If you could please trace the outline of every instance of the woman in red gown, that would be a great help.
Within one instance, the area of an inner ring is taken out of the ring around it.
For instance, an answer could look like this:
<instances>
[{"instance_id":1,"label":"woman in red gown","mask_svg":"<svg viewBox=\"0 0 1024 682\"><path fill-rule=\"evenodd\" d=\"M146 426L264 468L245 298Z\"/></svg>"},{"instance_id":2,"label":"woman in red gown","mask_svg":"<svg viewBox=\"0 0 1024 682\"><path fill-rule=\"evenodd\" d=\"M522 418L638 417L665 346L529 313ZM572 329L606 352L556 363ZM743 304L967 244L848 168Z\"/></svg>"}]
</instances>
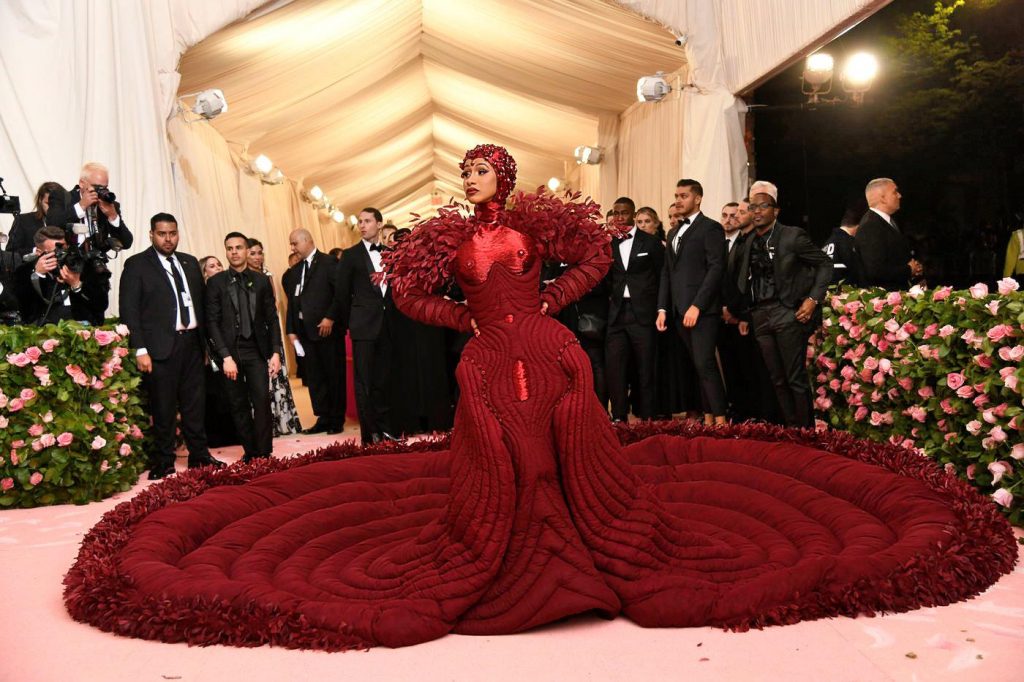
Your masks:
<instances>
[{"instance_id":1,"label":"woman in red gown","mask_svg":"<svg viewBox=\"0 0 1024 682\"><path fill-rule=\"evenodd\" d=\"M702 429L667 422L614 429L593 394L589 364L575 337L552 316L594 286L610 267L610 235L594 222L600 211L592 202L563 202L549 195L518 195L505 207L515 182L515 163L504 149L486 144L469 151L462 165L464 186L475 213L467 219L452 207L422 225L385 260L398 308L418 321L474 332L456 373L462 392L450 440L370 449L374 456L346 458L354 444L291 461L263 461L222 471L189 472L152 487L107 515L85 540L78 561L66 578L66 606L75 618L121 634L171 641L336 649L414 644L447 634L507 634L585 612L626 616L646 627L714 625L738 629L840 614L851 615L948 603L977 593L1013 567L1016 555L1012 534L992 504L915 452L857 441L833 432L787 431L760 426ZM570 263L562 276L540 291L542 260ZM467 297L463 304L436 294L453 276Z\"/></svg>"}]
</instances>

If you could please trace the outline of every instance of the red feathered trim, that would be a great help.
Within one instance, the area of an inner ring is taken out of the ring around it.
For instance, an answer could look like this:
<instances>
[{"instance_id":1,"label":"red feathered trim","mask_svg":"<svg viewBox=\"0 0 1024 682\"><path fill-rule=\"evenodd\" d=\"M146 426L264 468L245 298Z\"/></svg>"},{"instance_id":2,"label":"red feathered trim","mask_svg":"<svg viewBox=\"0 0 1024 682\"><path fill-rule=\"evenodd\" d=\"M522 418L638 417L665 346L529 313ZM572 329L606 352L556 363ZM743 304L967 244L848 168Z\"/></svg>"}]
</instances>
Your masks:
<instances>
[{"instance_id":1,"label":"red feathered trim","mask_svg":"<svg viewBox=\"0 0 1024 682\"><path fill-rule=\"evenodd\" d=\"M105 514L84 539L79 555L64 580L66 608L74 619L120 635L199 645L259 646L266 645L336 651L369 646L346 633L319 629L300 616L264 608L241 608L218 601L157 599L139 595L129 580L120 573L115 556L129 541L136 525L147 515L166 506L198 496L212 487L243 484L262 475L313 463L360 455L442 450L449 446L449 436L407 444L383 444L362 449L350 442L291 459L266 459L221 470L204 469L184 472L152 486ZM615 427L624 445L658 434L789 442L825 450L920 480L946 501L959 520L945 543L891 571L888 575L829 591L801 595L791 603L739 620L709 624L738 631L839 615L853 616L905 611L920 607L944 605L975 596L1014 568L1017 556L1012 530L995 505L964 482L943 472L933 461L896 446L860 440L836 431L789 430L763 425L706 427L677 422L654 422Z\"/></svg>"}]
</instances>

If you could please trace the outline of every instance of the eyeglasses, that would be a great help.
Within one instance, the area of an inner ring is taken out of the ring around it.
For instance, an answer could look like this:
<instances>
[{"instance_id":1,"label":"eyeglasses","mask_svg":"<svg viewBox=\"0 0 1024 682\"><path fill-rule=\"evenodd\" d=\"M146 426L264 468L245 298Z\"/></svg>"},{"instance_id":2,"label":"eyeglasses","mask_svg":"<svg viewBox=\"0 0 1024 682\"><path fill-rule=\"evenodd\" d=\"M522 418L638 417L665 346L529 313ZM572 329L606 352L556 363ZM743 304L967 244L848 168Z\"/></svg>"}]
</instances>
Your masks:
<instances>
[{"instance_id":1,"label":"eyeglasses","mask_svg":"<svg viewBox=\"0 0 1024 682\"><path fill-rule=\"evenodd\" d=\"M776 206L773 204L768 202L764 202L759 204L755 203L749 204L749 210L763 210L774 209Z\"/></svg>"}]
</instances>

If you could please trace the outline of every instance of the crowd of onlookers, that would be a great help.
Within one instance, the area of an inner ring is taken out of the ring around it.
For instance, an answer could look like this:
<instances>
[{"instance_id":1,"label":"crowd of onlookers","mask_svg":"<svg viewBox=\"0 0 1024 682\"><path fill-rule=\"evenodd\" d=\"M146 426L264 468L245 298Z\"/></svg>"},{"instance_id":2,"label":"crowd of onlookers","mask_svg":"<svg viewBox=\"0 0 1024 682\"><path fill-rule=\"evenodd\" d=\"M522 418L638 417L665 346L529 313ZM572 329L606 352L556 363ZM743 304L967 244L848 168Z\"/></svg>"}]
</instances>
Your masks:
<instances>
[{"instance_id":1,"label":"crowd of onlookers","mask_svg":"<svg viewBox=\"0 0 1024 682\"><path fill-rule=\"evenodd\" d=\"M175 418L179 415L192 466L218 464L207 448L241 442L247 460L271 455L273 437L301 430L284 358L294 357L296 374L307 385L316 422L306 432L340 432L345 424L347 341L351 344L352 377L362 439L366 444L449 427L458 395L453 372L466 337L412 321L394 306L387 283L373 277L382 270L381 255L411 232L385 222L379 210L369 207L358 213L359 242L349 248L320 252L308 230L296 229L289 235L289 266L278 282L265 268L264 244L237 231L224 237L224 254L197 259L177 250L179 227L173 215L161 213L150 219L150 248L126 260L121 279L119 316L128 327L149 395L154 424L153 479L173 472ZM754 182L747 195L708 213L702 205L704 189L697 179L680 179L665 223L654 209L620 196L605 217L620 236L612 240L612 267L603 281L580 300L562 311L559 319L576 334L592 365L595 392L614 420L664 418L683 413L711 424L750 418L796 426L813 425L811 389L806 368L806 343L820 322L827 286L841 284L903 289L926 275L895 218L902 198L894 181L881 177L866 184L867 211L849 211L821 249L803 231L779 221L778 187L767 181ZM54 182L41 185L32 210L15 218L4 254L0 308L3 322L41 324L68 319L100 324L107 310L110 279L105 253L133 243L103 166L88 163L71 193ZM1024 276L1024 229L1010 237L1003 276ZM565 264L546 264L543 280L554 279Z\"/></svg>"}]
</instances>

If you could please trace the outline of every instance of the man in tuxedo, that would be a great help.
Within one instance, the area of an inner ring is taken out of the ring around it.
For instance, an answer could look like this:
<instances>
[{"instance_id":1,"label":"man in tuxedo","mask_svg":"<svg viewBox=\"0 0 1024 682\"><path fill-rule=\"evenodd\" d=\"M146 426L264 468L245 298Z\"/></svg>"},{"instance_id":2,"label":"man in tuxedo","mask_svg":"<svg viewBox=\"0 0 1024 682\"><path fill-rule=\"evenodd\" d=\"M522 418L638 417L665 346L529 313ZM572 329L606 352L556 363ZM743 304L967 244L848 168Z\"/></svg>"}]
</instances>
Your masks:
<instances>
[{"instance_id":1,"label":"man in tuxedo","mask_svg":"<svg viewBox=\"0 0 1024 682\"><path fill-rule=\"evenodd\" d=\"M860 252L856 243L856 235L859 229L860 212L855 209L850 209L845 212L839 227L834 228L822 250L833 262L833 285L845 284L859 288L863 279L862 267Z\"/></svg>"},{"instance_id":2,"label":"man in tuxedo","mask_svg":"<svg viewBox=\"0 0 1024 682\"><path fill-rule=\"evenodd\" d=\"M775 219L778 206L774 196L761 191L750 198L755 231L743 243L738 258L737 288L739 296L749 314L760 350L772 380L785 423L790 426L813 427L812 394L806 366L806 351L809 337L820 321L820 305L832 276L832 263L802 229L781 224ZM740 333L746 332L748 322L740 322Z\"/></svg>"},{"instance_id":3,"label":"man in tuxedo","mask_svg":"<svg viewBox=\"0 0 1024 682\"><path fill-rule=\"evenodd\" d=\"M657 238L637 229L633 223L635 204L627 197L618 198L613 206L612 220L621 225L631 226L630 232L622 238L614 239L612 245L613 262L607 277L610 294L605 345L606 377L613 421L625 421L628 416L629 397L627 388L630 362L636 368L637 383L633 388L638 395L633 401L636 417L647 420L653 416L655 394L654 369L656 342L654 326L659 283L664 257L664 247Z\"/></svg>"},{"instance_id":4,"label":"man in tuxedo","mask_svg":"<svg viewBox=\"0 0 1024 682\"><path fill-rule=\"evenodd\" d=\"M181 414L181 428L188 450L188 468L210 465L222 467L223 463L213 458L208 451L205 429L204 316L204 284L198 261L191 255L177 252L179 236L176 218L168 213L158 213L151 218L150 248L126 260L120 280L120 319L130 329L129 342L136 351L136 363L142 373L153 421L154 451L150 453L151 463L149 480L157 480L174 473L176 415Z\"/></svg>"},{"instance_id":5,"label":"man in tuxedo","mask_svg":"<svg viewBox=\"0 0 1024 682\"><path fill-rule=\"evenodd\" d=\"M286 319L286 332L298 351L302 350L304 379L308 384L313 411L318 421L304 433L338 433L344 429L345 413L345 378L344 331L334 326L337 319L336 272L338 264L336 259L317 250L310 231L300 228L291 232L289 239L292 252L301 260L285 272L282 281L288 300Z\"/></svg>"},{"instance_id":6,"label":"man in tuxedo","mask_svg":"<svg viewBox=\"0 0 1024 682\"><path fill-rule=\"evenodd\" d=\"M273 432L269 379L279 371L282 351L280 328L270 278L248 267L248 239L240 232L231 232L225 238L225 250L229 268L211 277L207 283L206 298L206 325L212 348L219 355L226 380L225 386L236 431L242 442L245 462L271 456Z\"/></svg>"},{"instance_id":7,"label":"man in tuxedo","mask_svg":"<svg viewBox=\"0 0 1024 682\"><path fill-rule=\"evenodd\" d=\"M15 279L15 290L21 306L21 317L26 323L42 325L67 320L73 320L94 325L102 325L109 298L110 280L109 272L96 270L92 263L72 262L65 257L64 262L58 262L57 253L66 251L67 247L65 231L61 227L47 226L37 231L33 237L35 245L35 259L26 259L17 271Z\"/></svg>"},{"instance_id":8,"label":"man in tuxedo","mask_svg":"<svg viewBox=\"0 0 1024 682\"><path fill-rule=\"evenodd\" d=\"M373 207L364 209L358 213L358 226L362 239L343 253L339 264L336 288L342 330L347 329L352 341L353 355L354 387L363 444L377 443L383 440L392 440L391 431L390 369L393 352L393 343L387 310L394 307L387 283L376 284L371 279L372 274L381 272L381 254L384 247L380 244L380 233L384 223L380 211Z\"/></svg>"},{"instance_id":9,"label":"man in tuxedo","mask_svg":"<svg viewBox=\"0 0 1024 682\"><path fill-rule=\"evenodd\" d=\"M725 423L727 407L725 392L715 353L718 331L721 320L721 289L725 270L726 248L723 226L700 211L704 191L698 180L682 179L677 184L675 195L677 207L684 215L679 225L671 230L667 237L667 252L660 280L656 326L658 332L664 332L671 326L678 331L693 362L700 383L705 423Z\"/></svg>"},{"instance_id":10,"label":"man in tuxedo","mask_svg":"<svg viewBox=\"0 0 1024 682\"><path fill-rule=\"evenodd\" d=\"M862 286L876 286L891 290L903 290L909 286L911 278L921 277L924 267L913 256L910 246L892 216L900 209L901 196L894 181L888 178L877 178L870 181L864 191L870 209L863 215L854 239L862 260Z\"/></svg>"},{"instance_id":11,"label":"man in tuxedo","mask_svg":"<svg viewBox=\"0 0 1024 682\"><path fill-rule=\"evenodd\" d=\"M100 163L88 162L82 168L78 184L67 194L63 202L49 201L46 223L65 228L67 224L87 222L87 218L94 219L99 232L116 241L118 250L129 248L133 242L133 236L121 217L119 202L104 200L108 195L109 172L107 168Z\"/></svg>"}]
</instances>

